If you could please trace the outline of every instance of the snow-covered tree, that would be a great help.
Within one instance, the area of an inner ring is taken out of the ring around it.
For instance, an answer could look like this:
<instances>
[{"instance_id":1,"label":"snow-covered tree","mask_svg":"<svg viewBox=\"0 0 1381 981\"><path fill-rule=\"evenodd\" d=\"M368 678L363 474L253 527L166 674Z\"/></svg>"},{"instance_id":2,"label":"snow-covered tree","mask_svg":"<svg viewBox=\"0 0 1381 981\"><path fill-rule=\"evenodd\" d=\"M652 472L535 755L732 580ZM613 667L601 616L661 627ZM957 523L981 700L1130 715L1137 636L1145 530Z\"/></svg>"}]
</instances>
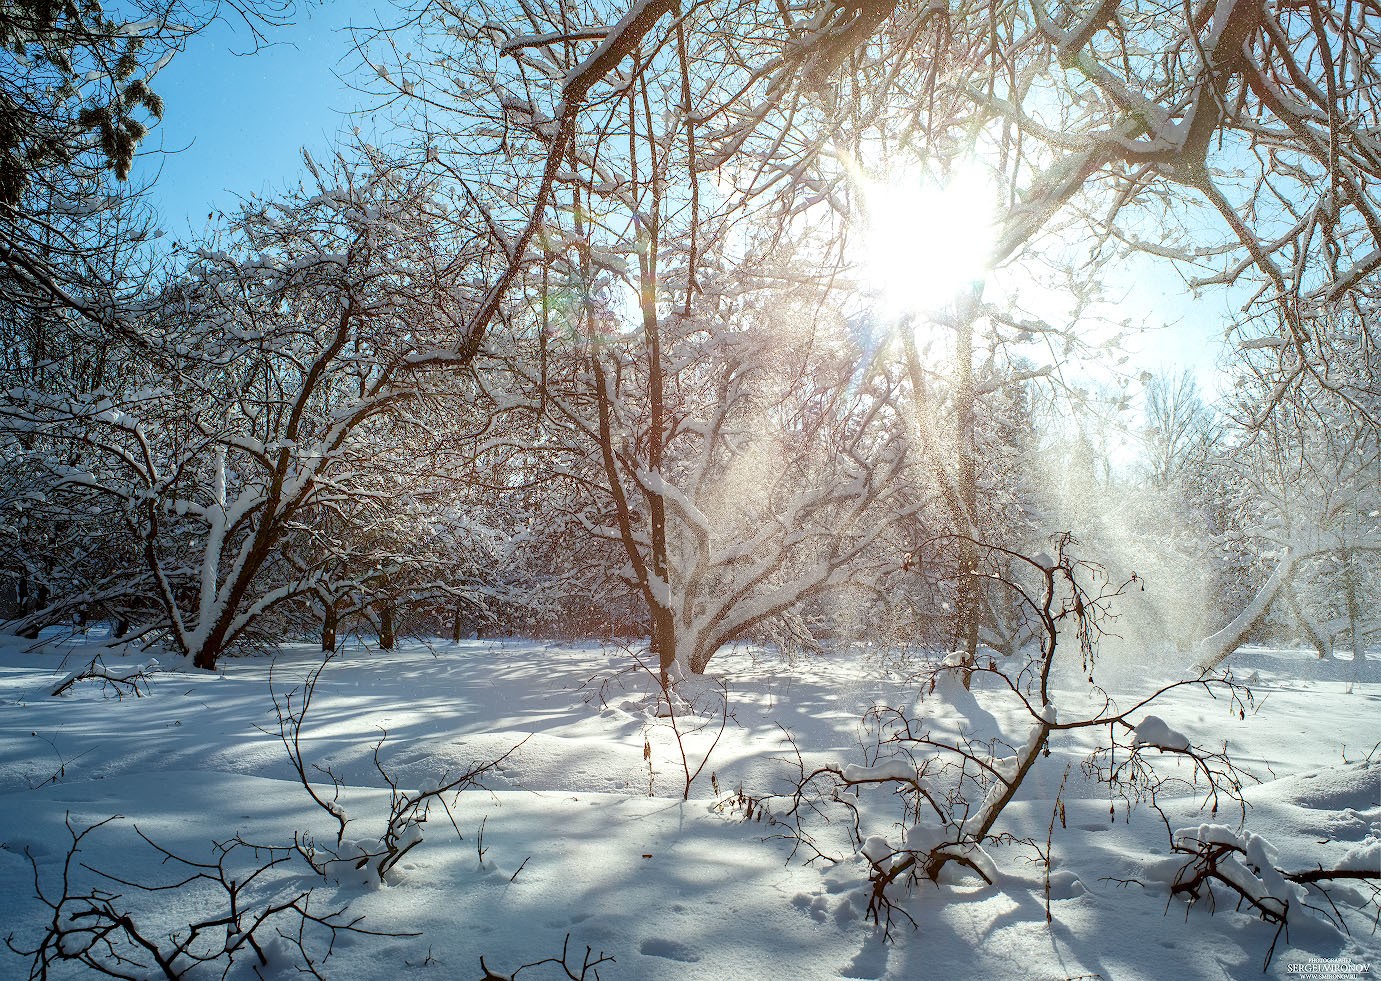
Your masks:
<instances>
[{"instance_id":1,"label":"snow-covered tree","mask_svg":"<svg viewBox=\"0 0 1381 981\"><path fill-rule=\"evenodd\" d=\"M78 466L59 456L17 454L14 465L44 468L51 489L85 495L96 514L117 516L141 559L133 574L158 610L146 628L166 634L173 646L207 669L269 609L315 590L325 573L292 543L301 522L330 511L334 501L370 495L371 487L355 481L354 468L364 465L371 424L421 397L427 366L458 363L457 340L467 336L458 324L476 288L472 274L483 266L482 244L466 228L467 212L438 197L424 175L377 160L316 172L317 187L280 202L250 202L219 241L193 251L188 266L158 292L139 323L143 356L112 386L12 389L2 416L14 438L80 448ZM91 601L78 590L53 599L66 608Z\"/></svg>"},{"instance_id":2,"label":"snow-covered tree","mask_svg":"<svg viewBox=\"0 0 1381 981\"><path fill-rule=\"evenodd\" d=\"M1219 464L1237 494L1236 534L1224 542L1260 559L1253 593L1231 620L1202 642L1201 665L1217 665L1264 625L1275 610L1324 657L1330 655L1337 637L1344 637L1359 661L1376 629L1367 597L1375 591L1374 561L1381 552L1381 434L1359 417L1361 410L1349 399L1324 390L1304 404L1298 398L1277 405L1269 416L1246 432L1239 430L1228 457ZM1250 409L1260 404L1247 393L1242 402Z\"/></svg>"},{"instance_id":3,"label":"snow-covered tree","mask_svg":"<svg viewBox=\"0 0 1381 981\"><path fill-rule=\"evenodd\" d=\"M806 602L878 574L878 564L898 561L877 548L880 539L908 510L898 494L907 461L907 440L898 422L897 379L872 366L862 367L838 320L821 323L820 311L787 291L743 289L698 317L668 319L656 351L641 332L584 343L573 349L569 390L550 397L583 440L597 479L589 484L589 509L581 519L588 533L622 546L625 578L643 599L662 668L702 672L723 643L800 613Z\"/></svg>"}]
</instances>

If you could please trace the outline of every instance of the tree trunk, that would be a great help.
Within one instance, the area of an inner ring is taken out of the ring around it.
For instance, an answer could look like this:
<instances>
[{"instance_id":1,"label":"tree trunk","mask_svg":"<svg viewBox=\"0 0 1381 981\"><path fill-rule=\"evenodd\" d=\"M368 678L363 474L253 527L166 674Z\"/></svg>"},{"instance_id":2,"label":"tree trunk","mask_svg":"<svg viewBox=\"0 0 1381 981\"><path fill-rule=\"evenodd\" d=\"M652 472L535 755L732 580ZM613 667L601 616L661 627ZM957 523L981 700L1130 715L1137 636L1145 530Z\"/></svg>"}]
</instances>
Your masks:
<instances>
[{"instance_id":1,"label":"tree trunk","mask_svg":"<svg viewBox=\"0 0 1381 981\"><path fill-rule=\"evenodd\" d=\"M329 600L324 604L323 611L321 637L321 651L326 652L336 652L337 645L338 614L333 600Z\"/></svg>"},{"instance_id":2,"label":"tree trunk","mask_svg":"<svg viewBox=\"0 0 1381 981\"><path fill-rule=\"evenodd\" d=\"M649 430L647 438L649 471L660 479L665 479L662 470L667 425L665 399L665 372L660 341L660 326L657 307L657 268L659 225L655 218L646 225L640 242L639 267L640 305L648 359ZM658 490L647 492L651 576L659 582L650 611L652 652L658 657L660 683L667 686L677 655L677 637L673 610L666 507L665 498ZM659 215L660 189L654 174L652 181L652 216ZM634 103L630 93L630 111Z\"/></svg>"},{"instance_id":3,"label":"tree trunk","mask_svg":"<svg viewBox=\"0 0 1381 981\"><path fill-rule=\"evenodd\" d=\"M973 341L978 299L976 295L961 298L956 305L956 424L955 444L960 503L969 528L977 530L976 394L973 373ZM971 668L976 660L982 604L983 583L978 575L979 556L977 544L966 537L960 540L960 572L957 591L956 632L964 658L963 686L967 689L971 683Z\"/></svg>"},{"instance_id":4,"label":"tree trunk","mask_svg":"<svg viewBox=\"0 0 1381 981\"><path fill-rule=\"evenodd\" d=\"M660 604L654 603L651 608L651 653L657 657L660 681L664 687L670 682L670 671L676 660L677 642L674 619L671 610Z\"/></svg>"},{"instance_id":5,"label":"tree trunk","mask_svg":"<svg viewBox=\"0 0 1381 981\"><path fill-rule=\"evenodd\" d=\"M462 623L462 616L460 607L457 605L454 611L452 624L451 637L452 644L457 644L461 641Z\"/></svg>"},{"instance_id":6,"label":"tree trunk","mask_svg":"<svg viewBox=\"0 0 1381 981\"><path fill-rule=\"evenodd\" d=\"M1332 647L1330 639L1326 637L1312 618L1308 616L1300 604L1292 581L1287 581L1282 588L1287 604L1296 623L1305 633L1314 648L1319 659L1326 660L1332 658Z\"/></svg>"},{"instance_id":7,"label":"tree trunk","mask_svg":"<svg viewBox=\"0 0 1381 981\"><path fill-rule=\"evenodd\" d=\"M1354 676L1356 677L1365 653L1364 629L1361 624L1361 615L1357 595L1357 572L1355 556L1355 550L1348 548L1345 554L1344 573L1344 587L1349 626L1349 635L1351 643Z\"/></svg>"},{"instance_id":8,"label":"tree trunk","mask_svg":"<svg viewBox=\"0 0 1381 981\"><path fill-rule=\"evenodd\" d=\"M396 637L392 602L387 602L380 607L379 643L381 650L392 651L396 646Z\"/></svg>"},{"instance_id":9,"label":"tree trunk","mask_svg":"<svg viewBox=\"0 0 1381 981\"><path fill-rule=\"evenodd\" d=\"M50 620L40 615L48 605L49 597L49 588L41 582L31 590L29 579L26 576L20 579L18 590L22 614L28 615L24 623L16 632L17 636L30 640L37 639L41 629L50 624Z\"/></svg>"},{"instance_id":10,"label":"tree trunk","mask_svg":"<svg viewBox=\"0 0 1381 981\"><path fill-rule=\"evenodd\" d=\"M1272 604L1292 575L1295 557L1288 549L1283 551L1275 569L1245 608L1229 623L1200 643L1199 647L1200 655L1197 666L1199 672L1206 672L1215 668L1230 656L1251 633L1264 622Z\"/></svg>"}]
</instances>

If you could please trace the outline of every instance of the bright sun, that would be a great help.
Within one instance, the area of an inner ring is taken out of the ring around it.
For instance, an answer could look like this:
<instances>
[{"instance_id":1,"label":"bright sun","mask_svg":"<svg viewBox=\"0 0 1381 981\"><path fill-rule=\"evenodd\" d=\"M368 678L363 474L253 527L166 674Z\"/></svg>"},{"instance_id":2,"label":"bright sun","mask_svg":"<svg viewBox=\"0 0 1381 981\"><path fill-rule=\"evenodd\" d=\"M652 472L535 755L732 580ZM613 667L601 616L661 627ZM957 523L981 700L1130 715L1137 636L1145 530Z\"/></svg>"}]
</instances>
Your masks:
<instances>
[{"instance_id":1,"label":"bright sun","mask_svg":"<svg viewBox=\"0 0 1381 981\"><path fill-rule=\"evenodd\" d=\"M865 281L890 316L938 311L954 302L965 289L985 277L996 241L993 182L976 168L957 169L943 182L917 177L864 184L867 217L859 260Z\"/></svg>"}]
</instances>

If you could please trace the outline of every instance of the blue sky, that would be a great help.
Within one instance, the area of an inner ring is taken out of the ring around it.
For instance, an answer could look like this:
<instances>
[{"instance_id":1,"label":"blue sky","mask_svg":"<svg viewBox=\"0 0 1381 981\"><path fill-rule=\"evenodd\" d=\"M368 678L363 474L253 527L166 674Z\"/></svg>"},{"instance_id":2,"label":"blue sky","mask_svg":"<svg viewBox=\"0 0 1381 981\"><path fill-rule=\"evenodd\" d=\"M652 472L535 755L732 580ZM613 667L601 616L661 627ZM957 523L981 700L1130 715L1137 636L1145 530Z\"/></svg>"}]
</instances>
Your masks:
<instances>
[{"instance_id":1,"label":"blue sky","mask_svg":"<svg viewBox=\"0 0 1381 981\"><path fill-rule=\"evenodd\" d=\"M346 23L370 22L375 4L365 0L330 0L322 5L301 9L293 25L268 32L273 45L250 55L236 55L252 48L252 39L244 25L222 20L190 43L156 78L154 88L165 99L165 116L144 147L174 152L144 154L133 177L148 179L158 174L152 195L167 232L175 238L205 228L208 212L235 206L237 196L276 191L295 181L303 171L299 148L325 153L336 134L351 122L343 114L358 107L359 96L338 78L354 65Z\"/></svg>"}]
</instances>

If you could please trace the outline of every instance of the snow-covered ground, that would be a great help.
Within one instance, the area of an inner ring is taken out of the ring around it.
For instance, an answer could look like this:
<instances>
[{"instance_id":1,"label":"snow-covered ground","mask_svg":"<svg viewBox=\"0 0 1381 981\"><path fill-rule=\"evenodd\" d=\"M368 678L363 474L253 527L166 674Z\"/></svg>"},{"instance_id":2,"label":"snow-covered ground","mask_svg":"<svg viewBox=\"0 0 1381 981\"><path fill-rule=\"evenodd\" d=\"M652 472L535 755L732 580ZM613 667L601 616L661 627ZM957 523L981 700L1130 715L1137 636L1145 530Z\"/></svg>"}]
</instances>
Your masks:
<instances>
[{"instance_id":1,"label":"snow-covered ground","mask_svg":"<svg viewBox=\"0 0 1381 981\"><path fill-rule=\"evenodd\" d=\"M743 821L743 807L717 806L740 789L754 798L788 789L800 765L864 763L869 736L860 718L874 702L915 706L914 660L867 650L787 660L749 649L721 652L710 669L727 686L729 718L688 798L674 731L658 710L655 683L618 647L519 641L412 644L389 654L349 647L323 671L302 735L302 752L325 793L336 775L352 838L379 835L390 799L377 759L405 791L509 753L492 773L448 808L433 807L422 840L383 886L322 881L300 860L283 865L266 884L281 894L313 889L313 908L350 907L367 928L394 936L343 936L319 970L331 978L480 978L480 958L500 973L559 953L568 934L577 975L586 945L615 959L598 966L603 979L914 978L1210 978L1259 976L1276 928L1229 903L1189 909L1157 879L1169 849L1165 824L1149 809L1109 812L1107 789L1081 776L1078 763L1095 738L1056 738L1001 825L1015 836L1046 841L1055 792L1069 763L1064 821L1053 829L1052 923L1046 924L1044 874L1028 848L993 847L1000 878L916 887L890 943L865 918L868 865L861 856L809 864L769 820ZM268 686L270 658L228 659L222 673L156 671L139 698L84 680L58 698L48 694L84 660L80 646L54 641L38 648L8 637L0 642L0 931L23 949L39 942L52 914L35 896L29 855L51 897L74 828L121 815L83 840L81 862L122 878L153 884L180 878L133 830L176 854L202 861L226 838L290 845L296 832L334 842L331 818L307 799L281 741ZM1247 828L1272 842L1289 869L1377 854L1362 847L1381 832L1381 681L1376 664L1319 663L1306 653L1251 649L1234 656L1235 672L1251 680L1256 704L1240 719L1224 704L1187 692L1155 710L1169 731L1220 744L1261 782L1248 788ZM1351 936L1301 910L1277 947L1268 975L1381 973L1381 936L1362 915L1347 915ZM74 865L72 892L102 884L152 937L218 913L207 888L145 894ZM692 771L720 728L720 688L706 682L689 689L703 716L681 716ZM1103 665L1099 682L1130 697L1176 675L1182 665ZM311 649L287 647L277 656L273 684L285 693L320 661ZM1211 820L1184 797L1163 805L1176 828ZM25 958L0 950L0 978L26 976ZM892 821L885 793L863 803L865 820ZM524 980L566 976L551 964L522 971ZM995 692L979 691L968 720L996 701ZM821 843L841 844L840 828L820 826ZM1341 908L1364 892L1340 887L1333 895ZM1211 818L1236 826L1236 811ZM1056 697L1064 713L1073 690Z\"/></svg>"}]
</instances>

